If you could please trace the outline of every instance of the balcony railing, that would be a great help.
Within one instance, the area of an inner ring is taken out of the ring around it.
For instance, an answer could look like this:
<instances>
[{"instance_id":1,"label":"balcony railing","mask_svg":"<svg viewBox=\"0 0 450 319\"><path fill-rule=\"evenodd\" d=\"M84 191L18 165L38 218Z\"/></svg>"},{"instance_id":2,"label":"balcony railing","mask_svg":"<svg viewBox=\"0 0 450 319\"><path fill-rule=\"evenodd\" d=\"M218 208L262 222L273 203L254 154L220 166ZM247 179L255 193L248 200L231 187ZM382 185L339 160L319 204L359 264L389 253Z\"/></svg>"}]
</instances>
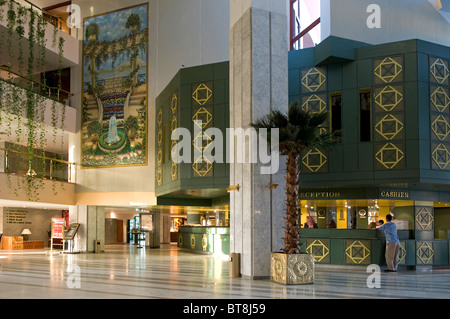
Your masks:
<instances>
[{"instance_id":1,"label":"balcony railing","mask_svg":"<svg viewBox=\"0 0 450 319\"><path fill-rule=\"evenodd\" d=\"M32 168L30 168L30 154L16 150L5 148L0 148L0 156L3 155L3 161L4 173L26 176L33 176L62 182L75 183L76 178L76 164L67 161L44 156L36 155L37 154L32 155Z\"/></svg>"},{"instance_id":2,"label":"balcony railing","mask_svg":"<svg viewBox=\"0 0 450 319\"><path fill-rule=\"evenodd\" d=\"M46 20L57 28L63 31L68 34L71 34L69 28L65 19L61 17L48 12L39 7L31 2L27 0L22 0L27 4L34 10L40 11ZM24 7L26 7L25 5L18 3L14 1L17 5Z\"/></svg>"},{"instance_id":3,"label":"balcony railing","mask_svg":"<svg viewBox=\"0 0 450 319\"><path fill-rule=\"evenodd\" d=\"M42 96L50 99L55 100L63 104L70 106L70 99L74 94L63 89L56 87L49 86L29 79L23 76L6 69L7 68L0 67L0 72L1 70L5 74L7 74L7 78L4 78L4 76L1 76L1 72L0 73L0 81L19 87L25 90L29 90L31 87L31 91Z\"/></svg>"}]
</instances>

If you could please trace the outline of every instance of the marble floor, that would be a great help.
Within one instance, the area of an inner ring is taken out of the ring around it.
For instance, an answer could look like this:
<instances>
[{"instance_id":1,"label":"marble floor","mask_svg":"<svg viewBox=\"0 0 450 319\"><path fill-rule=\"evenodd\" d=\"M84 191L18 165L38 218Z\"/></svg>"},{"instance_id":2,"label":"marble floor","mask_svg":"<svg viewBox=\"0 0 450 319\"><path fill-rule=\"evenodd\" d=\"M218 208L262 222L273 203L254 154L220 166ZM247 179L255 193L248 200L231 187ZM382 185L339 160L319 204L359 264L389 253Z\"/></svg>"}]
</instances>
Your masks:
<instances>
[{"instance_id":1,"label":"marble floor","mask_svg":"<svg viewBox=\"0 0 450 319\"><path fill-rule=\"evenodd\" d=\"M133 245L106 246L105 253L95 254L64 254L39 251L15 252L0 251L0 299L138 299L142 298L161 299L320 299L338 299L342 298L361 299L367 298L374 299L391 298L402 299L419 298L446 299L450 298L450 269L442 269L424 272L402 270L396 273L380 273L378 279L370 282L379 284L379 288L368 288L368 278L371 274L366 271L366 267L339 267L316 265L315 283L311 285L297 286L285 286L266 280L251 280L243 278L229 278L229 269L230 263L219 258L180 251L174 244L157 249L139 249Z\"/></svg>"}]
</instances>

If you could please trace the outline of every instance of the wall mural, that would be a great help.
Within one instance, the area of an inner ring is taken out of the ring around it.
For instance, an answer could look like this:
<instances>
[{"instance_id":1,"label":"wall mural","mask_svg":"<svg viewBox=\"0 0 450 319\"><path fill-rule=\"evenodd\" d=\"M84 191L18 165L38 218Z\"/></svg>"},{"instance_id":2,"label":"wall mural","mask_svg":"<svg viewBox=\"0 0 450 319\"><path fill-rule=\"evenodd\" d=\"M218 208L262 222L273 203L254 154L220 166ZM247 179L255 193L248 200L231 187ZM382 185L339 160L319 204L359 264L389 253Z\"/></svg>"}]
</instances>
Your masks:
<instances>
[{"instance_id":1,"label":"wall mural","mask_svg":"<svg viewBox=\"0 0 450 319\"><path fill-rule=\"evenodd\" d=\"M84 19L83 66L83 77L81 147L81 160L83 168L94 168L120 166L147 165L147 94L148 90L147 75L148 19L148 4L123 9Z\"/></svg>"}]
</instances>

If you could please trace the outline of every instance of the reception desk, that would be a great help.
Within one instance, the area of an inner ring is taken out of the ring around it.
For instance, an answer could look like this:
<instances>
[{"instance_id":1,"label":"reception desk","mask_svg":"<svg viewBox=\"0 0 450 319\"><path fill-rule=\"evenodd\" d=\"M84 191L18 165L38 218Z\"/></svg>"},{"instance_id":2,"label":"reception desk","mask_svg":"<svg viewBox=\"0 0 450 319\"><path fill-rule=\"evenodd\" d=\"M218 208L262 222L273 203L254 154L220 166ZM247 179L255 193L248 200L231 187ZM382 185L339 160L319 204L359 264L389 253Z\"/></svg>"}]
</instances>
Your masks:
<instances>
[{"instance_id":1,"label":"reception desk","mask_svg":"<svg viewBox=\"0 0 450 319\"><path fill-rule=\"evenodd\" d=\"M230 251L230 231L229 227L203 226L183 226L179 228L177 239L177 246L185 250L195 252L209 254L219 254L228 255Z\"/></svg>"},{"instance_id":2,"label":"reception desk","mask_svg":"<svg viewBox=\"0 0 450 319\"><path fill-rule=\"evenodd\" d=\"M352 229L302 229L300 231L302 244L301 249L305 252L314 254L315 262L325 264L354 265L367 265L372 264L385 265L385 239L383 231L374 230ZM410 230L399 230L398 234L400 242L400 260L399 265L410 266L439 265L449 265L449 240L440 240L420 238L415 238L414 231Z\"/></svg>"}]
</instances>

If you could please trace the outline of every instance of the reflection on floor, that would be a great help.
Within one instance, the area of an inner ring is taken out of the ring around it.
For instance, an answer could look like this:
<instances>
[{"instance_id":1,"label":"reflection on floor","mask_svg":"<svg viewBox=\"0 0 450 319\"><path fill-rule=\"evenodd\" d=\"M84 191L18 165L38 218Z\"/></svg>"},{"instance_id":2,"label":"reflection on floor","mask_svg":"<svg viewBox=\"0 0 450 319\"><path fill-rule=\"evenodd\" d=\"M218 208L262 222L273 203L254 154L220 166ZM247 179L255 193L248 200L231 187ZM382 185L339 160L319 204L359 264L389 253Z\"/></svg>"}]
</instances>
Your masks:
<instances>
[{"instance_id":1,"label":"reflection on floor","mask_svg":"<svg viewBox=\"0 0 450 319\"><path fill-rule=\"evenodd\" d=\"M0 251L0 298L24 299L41 298L76 298L90 299L163 298L186 299L293 298L449 298L450 269L435 270L427 272L419 272L408 270L402 270L396 273L380 273L380 288L369 288L366 281L370 275L366 267L338 268L317 265L315 283L311 285L299 286L285 286L266 280L251 280L243 278L229 278L229 262L214 257L180 251L175 245L168 245L159 249L138 249L133 245L106 246L105 253L95 254L69 254L33 252L11 254L5 251Z\"/></svg>"}]
</instances>

